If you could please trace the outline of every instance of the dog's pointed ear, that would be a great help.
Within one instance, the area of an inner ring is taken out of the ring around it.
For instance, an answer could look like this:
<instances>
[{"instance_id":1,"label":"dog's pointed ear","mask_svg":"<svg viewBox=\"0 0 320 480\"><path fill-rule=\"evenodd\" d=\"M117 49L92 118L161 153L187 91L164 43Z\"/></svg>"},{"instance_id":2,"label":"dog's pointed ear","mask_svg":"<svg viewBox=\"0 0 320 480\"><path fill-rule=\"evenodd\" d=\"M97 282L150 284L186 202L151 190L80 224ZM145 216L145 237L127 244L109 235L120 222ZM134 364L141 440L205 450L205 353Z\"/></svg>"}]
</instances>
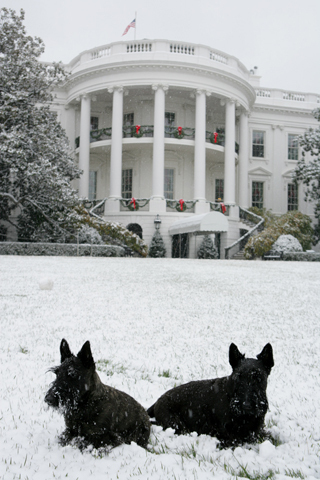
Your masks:
<instances>
[{"instance_id":1,"label":"dog's pointed ear","mask_svg":"<svg viewBox=\"0 0 320 480\"><path fill-rule=\"evenodd\" d=\"M229 362L232 367L233 370L239 365L240 361L244 359L245 357L245 355L241 354L237 347L234 343L232 343L229 348Z\"/></svg>"},{"instance_id":2,"label":"dog's pointed ear","mask_svg":"<svg viewBox=\"0 0 320 480\"><path fill-rule=\"evenodd\" d=\"M272 347L270 343L269 343L267 344L266 344L260 354L257 355L258 360L260 360L269 371L269 374L273 365L274 367L273 351Z\"/></svg>"},{"instance_id":3,"label":"dog's pointed ear","mask_svg":"<svg viewBox=\"0 0 320 480\"><path fill-rule=\"evenodd\" d=\"M62 363L68 358L72 356L72 355L68 342L64 339L62 339L60 346L61 363Z\"/></svg>"},{"instance_id":4,"label":"dog's pointed ear","mask_svg":"<svg viewBox=\"0 0 320 480\"><path fill-rule=\"evenodd\" d=\"M77 356L81 361L86 368L88 368L95 364L94 363L94 362L89 341L86 341L83 346L82 348L77 355Z\"/></svg>"}]
</instances>

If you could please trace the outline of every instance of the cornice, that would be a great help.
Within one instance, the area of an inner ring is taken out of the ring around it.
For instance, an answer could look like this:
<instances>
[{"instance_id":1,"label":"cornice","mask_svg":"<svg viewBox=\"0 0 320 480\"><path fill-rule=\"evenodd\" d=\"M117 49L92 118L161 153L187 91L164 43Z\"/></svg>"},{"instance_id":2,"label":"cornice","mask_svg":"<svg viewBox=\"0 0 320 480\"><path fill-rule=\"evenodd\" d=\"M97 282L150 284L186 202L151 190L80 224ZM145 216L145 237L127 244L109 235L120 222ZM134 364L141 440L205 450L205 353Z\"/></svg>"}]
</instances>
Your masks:
<instances>
[{"instance_id":1,"label":"cornice","mask_svg":"<svg viewBox=\"0 0 320 480\"><path fill-rule=\"evenodd\" d=\"M69 90L84 81L95 76L111 75L111 73L145 70L164 70L187 72L193 72L200 76L213 77L222 81L226 84L231 85L240 90L241 93L244 94L248 101L249 106L251 107L255 100L255 90L250 84L240 77L231 72L221 70L213 66L207 67L200 65L193 65L166 61L165 63L158 62L145 62L138 65L135 63L130 63L114 65L109 65L93 66L71 74L65 85L65 89ZM210 87L204 88L210 93L214 94L215 92L214 87L210 92ZM200 88L198 84L187 88L193 88L196 90ZM126 86L131 86L125 81L122 83ZM225 96L227 96L227 92L225 92Z\"/></svg>"},{"instance_id":2,"label":"cornice","mask_svg":"<svg viewBox=\"0 0 320 480\"><path fill-rule=\"evenodd\" d=\"M313 118L312 111L312 110L304 108L298 108L293 106L273 105L258 105L254 104L252 107L252 113L257 112L268 112L288 115L292 115L296 116L299 115L301 116Z\"/></svg>"}]
</instances>

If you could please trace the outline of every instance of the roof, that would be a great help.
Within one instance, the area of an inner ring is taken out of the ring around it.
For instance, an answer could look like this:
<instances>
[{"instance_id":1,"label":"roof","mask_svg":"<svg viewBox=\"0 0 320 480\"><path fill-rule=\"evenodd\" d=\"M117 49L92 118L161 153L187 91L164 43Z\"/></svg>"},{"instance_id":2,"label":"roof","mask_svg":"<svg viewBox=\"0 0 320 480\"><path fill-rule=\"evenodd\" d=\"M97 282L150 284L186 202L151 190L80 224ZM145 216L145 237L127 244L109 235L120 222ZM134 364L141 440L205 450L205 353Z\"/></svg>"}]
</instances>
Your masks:
<instances>
[{"instance_id":1,"label":"roof","mask_svg":"<svg viewBox=\"0 0 320 480\"><path fill-rule=\"evenodd\" d=\"M218 212L212 212L199 215L194 215L187 218L182 219L176 222L169 227L169 234L173 235L185 233L206 234L224 232L228 232L228 220L222 213Z\"/></svg>"}]
</instances>

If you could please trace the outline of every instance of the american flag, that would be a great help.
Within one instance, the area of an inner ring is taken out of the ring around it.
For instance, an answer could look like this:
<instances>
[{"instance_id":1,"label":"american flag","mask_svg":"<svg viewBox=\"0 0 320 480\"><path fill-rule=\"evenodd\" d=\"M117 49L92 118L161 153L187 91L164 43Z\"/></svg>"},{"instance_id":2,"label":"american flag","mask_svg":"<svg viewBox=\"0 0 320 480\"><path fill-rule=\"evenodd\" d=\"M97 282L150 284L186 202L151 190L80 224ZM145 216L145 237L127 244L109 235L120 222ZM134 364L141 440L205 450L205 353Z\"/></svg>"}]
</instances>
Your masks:
<instances>
[{"instance_id":1,"label":"american flag","mask_svg":"<svg viewBox=\"0 0 320 480\"><path fill-rule=\"evenodd\" d=\"M134 28L135 28L136 24L136 20L134 19L126 28L123 34L122 35L123 37L126 33L127 35L127 33L131 27Z\"/></svg>"}]
</instances>

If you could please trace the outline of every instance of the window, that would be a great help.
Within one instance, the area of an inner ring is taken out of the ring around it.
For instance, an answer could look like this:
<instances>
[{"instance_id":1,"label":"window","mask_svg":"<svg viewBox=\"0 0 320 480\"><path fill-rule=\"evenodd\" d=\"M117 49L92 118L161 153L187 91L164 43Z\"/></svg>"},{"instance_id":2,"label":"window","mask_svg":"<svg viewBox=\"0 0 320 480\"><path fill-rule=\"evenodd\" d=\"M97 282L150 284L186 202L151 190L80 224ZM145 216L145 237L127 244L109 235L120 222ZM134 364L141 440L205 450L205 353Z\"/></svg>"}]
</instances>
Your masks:
<instances>
[{"instance_id":1,"label":"window","mask_svg":"<svg viewBox=\"0 0 320 480\"><path fill-rule=\"evenodd\" d=\"M134 130L132 127L134 124L134 113L128 113L123 115L123 127L124 137L132 137L134 132Z\"/></svg>"},{"instance_id":2,"label":"window","mask_svg":"<svg viewBox=\"0 0 320 480\"><path fill-rule=\"evenodd\" d=\"M216 179L215 182L215 201L218 202L223 201L224 195L224 179Z\"/></svg>"},{"instance_id":3,"label":"window","mask_svg":"<svg viewBox=\"0 0 320 480\"><path fill-rule=\"evenodd\" d=\"M132 169L124 169L126 170L122 170L122 198L127 199L131 199L132 197Z\"/></svg>"},{"instance_id":4,"label":"window","mask_svg":"<svg viewBox=\"0 0 320 480\"><path fill-rule=\"evenodd\" d=\"M175 113L171 112L165 112L165 136L168 137L172 137L175 123Z\"/></svg>"},{"instance_id":5,"label":"window","mask_svg":"<svg viewBox=\"0 0 320 480\"><path fill-rule=\"evenodd\" d=\"M256 207L260 209L264 208L263 207L263 182L259 182L253 181L252 184L252 207Z\"/></svg>"},{"instance_id":6,"label":"window","mask_svg":"<svg viewBox=\"0 0 320 480\"><path fill-rule=\"evenodd\" d=\"M97 171L90 170L89 173L89 200L96 200L97 194Z\"/></svg>"},{"instance_id":7,"label":"window","mask_svg":"<svg viewBox=\"0 0 320 480\"><path fill-rule=\"evenodd\" d=\"M264 132L260 131L253 131L252 138L252 156L254 157L263 158L264 156Z\"/></svg>"},{"instance_id":8,"label":"window","mask_svg":"<svg viewBox=\"0 0 320 480\"><path fill-rule=\"evenodd\" d=\"M298 187L296 183L290 183L288 184L288 188L287 207L288 211L298 210Z\"/></svg>"},{"instance_id":9,"label":"window","mask_svg":"<svg viewBox=\"0 0 320 480\"><path fill-rule=\"evenodd\" d=\"M128 114L124 114L123 125L126 126L130 126L134 125L134 113L126 113Z\"/></svg>"},{"instance_id":10,"label":"window","mask_svg":"<svg viewBox=\"0 0 320 480\"><path fill-rule=\"evenodd\" d=\"M93 115L90 119L90 129L93 130L97 130L99 127L99 118L94 116Z\"/></svg>"},{"instance_id":11,"label":"window","mask_svg":"<svg viewBox=\"0 0 320 480\"><path fill-rule=\"evenodd\" d=\"M165 112L165 125L168 126L174 126L175 122L175 113L169 112Z\"/></svg>"},{"instance_id":12,"label":"window","mask_svg":"<svg viewBox=\"0 0 320 480\"><path fill-rule=\"evenodd\" d=\"M291 160L298 160L298 135L290 134L288 136L288 159Z\"/></svg>"},{"instance_id":13,"label":"window","mask_svg":"<svg viewBox=\"0 0 320 480\"><path fill-rule=\"evenodd\" d=\"M173 199L174 197L174 169L167 169L166 167L164 177L164 195L166 199Z\"/></svg>"}]
</instances>

